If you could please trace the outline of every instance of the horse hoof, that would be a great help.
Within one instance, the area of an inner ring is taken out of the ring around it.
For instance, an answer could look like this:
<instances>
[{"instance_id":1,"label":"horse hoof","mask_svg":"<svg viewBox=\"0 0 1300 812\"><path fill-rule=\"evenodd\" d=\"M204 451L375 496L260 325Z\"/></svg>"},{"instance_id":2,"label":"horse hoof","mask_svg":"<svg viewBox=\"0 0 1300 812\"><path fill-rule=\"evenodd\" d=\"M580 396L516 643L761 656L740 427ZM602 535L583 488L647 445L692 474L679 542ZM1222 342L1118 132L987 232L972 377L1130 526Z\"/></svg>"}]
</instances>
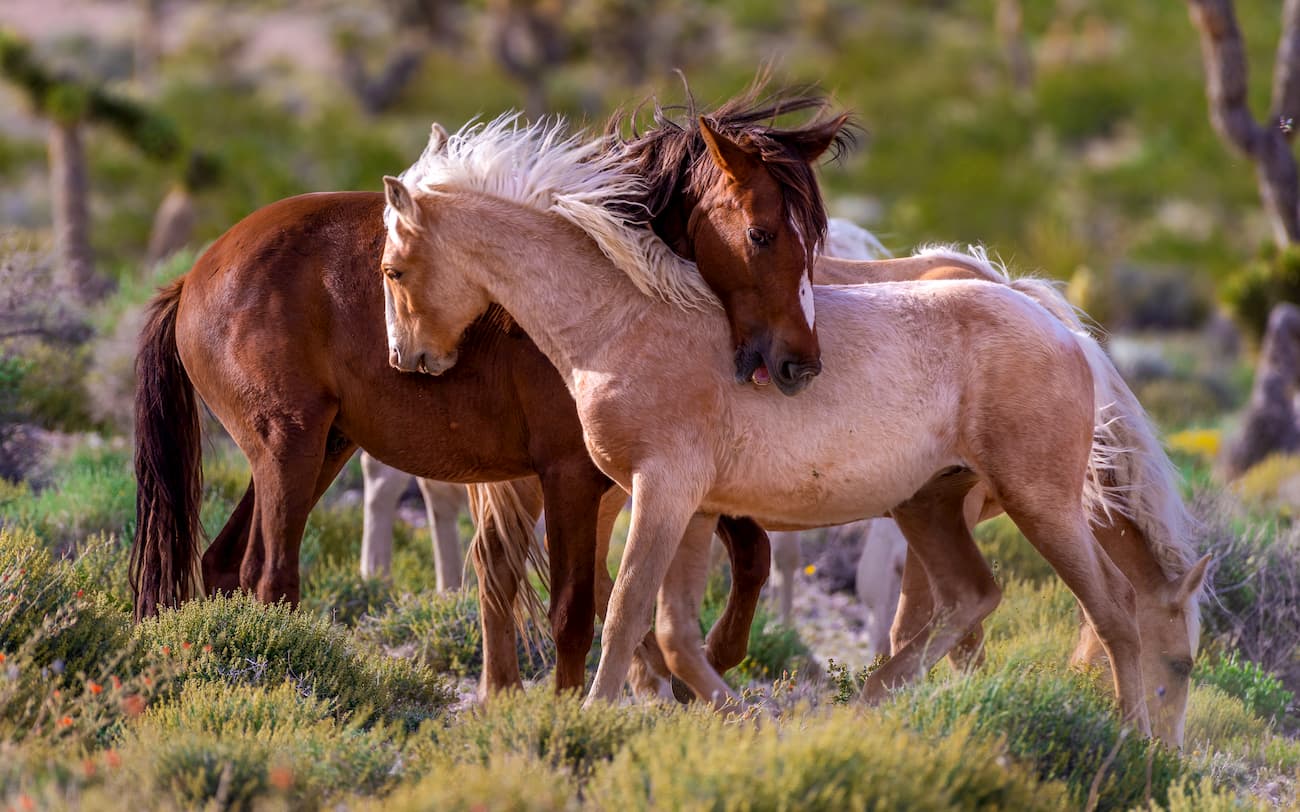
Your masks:
<instances>
[{"instance_id":1,"label":"horse hoof","mask_svg":"<svg viewBox=\"0 0 1300 812\"><path fill-rule=\"evenodd\" d=\"M687 684L675 675L671 676L671 685L674 698L681 704L685 705L689 704L696 699L694 692Z\"/></svg>"}]
</instances>

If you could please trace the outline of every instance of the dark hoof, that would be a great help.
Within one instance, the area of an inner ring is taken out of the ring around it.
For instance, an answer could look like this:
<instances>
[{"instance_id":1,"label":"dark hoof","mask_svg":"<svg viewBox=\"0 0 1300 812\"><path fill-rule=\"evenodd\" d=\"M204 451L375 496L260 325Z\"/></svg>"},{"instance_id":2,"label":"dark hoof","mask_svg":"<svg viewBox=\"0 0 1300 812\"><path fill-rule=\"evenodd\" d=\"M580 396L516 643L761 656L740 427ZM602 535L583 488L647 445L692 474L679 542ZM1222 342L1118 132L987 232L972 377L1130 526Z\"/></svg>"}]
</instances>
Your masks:
<instances>
[{"instance_id":1,"label":"dark hoof","mask_svg":"<svg viewBox=\"0 0 1300 812\"><path fill-rule=\"evenodd\" d=\"M684 705L689 704L694 701L696 697L693 690L683 681L674 675L671 678L671 685L674 696L677 701Z\"/></svg>"}]
</instances>

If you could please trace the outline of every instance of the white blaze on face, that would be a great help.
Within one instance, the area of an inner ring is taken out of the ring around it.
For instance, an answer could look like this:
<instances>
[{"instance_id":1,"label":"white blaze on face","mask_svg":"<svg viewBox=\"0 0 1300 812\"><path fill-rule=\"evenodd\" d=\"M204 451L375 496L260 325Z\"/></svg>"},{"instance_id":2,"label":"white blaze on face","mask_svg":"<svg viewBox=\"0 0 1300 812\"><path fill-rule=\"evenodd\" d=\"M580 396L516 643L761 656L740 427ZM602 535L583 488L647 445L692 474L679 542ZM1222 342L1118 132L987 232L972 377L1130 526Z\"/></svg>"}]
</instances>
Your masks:
<instances>
[{"instance_id":1,"label":"white blaze on face","mask_svg":"<svg viewBox=\"0 0 1300 812\"><path fill-rule=\"evenodd\" d=\"M800 303L806 320L810 329L814 329L815 318L815 314L813 292L808 272L806 270L800 282L799 293Z\"/></svg>"},{"instance_id":2,"label":"white blaze on face","mask_svg":"<svg viewBox=\"0 0 1300 812\"><path fill-rule=\"evenodd\" d=\"M806 320L810 329L814 328L815 316L813 294L810 279L810 271L806 269L799 286L799 299ZM801 253L805 258L806 262L811 263L804 233L792 215L788 215L787 220L791 228L799 242Z\"/></svg>"}]
</instances>

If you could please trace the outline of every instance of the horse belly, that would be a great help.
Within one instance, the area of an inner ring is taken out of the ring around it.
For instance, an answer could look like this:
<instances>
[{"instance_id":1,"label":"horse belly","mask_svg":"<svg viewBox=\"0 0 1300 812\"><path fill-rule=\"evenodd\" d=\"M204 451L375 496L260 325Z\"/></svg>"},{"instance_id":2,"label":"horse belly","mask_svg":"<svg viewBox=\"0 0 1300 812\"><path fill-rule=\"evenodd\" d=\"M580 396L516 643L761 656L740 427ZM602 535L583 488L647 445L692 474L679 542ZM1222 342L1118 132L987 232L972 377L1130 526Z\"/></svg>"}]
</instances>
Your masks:
<instances>
[{"instance_id":1,"label":"horse belly","mask_svg":"<svg viewBox=\"0 0 1300 812\"><path fill-rule=\"evenodd\" d=\"M730 459L704 501L706 509L727 514L752 516L768 526L799 528L840 524L882 515L917 492L936 472L961 462L952 449L951 439L939 425L929 426L865 427L841 430L794 449L759 435L747 438Z\"/></svg>"}]
</instances>

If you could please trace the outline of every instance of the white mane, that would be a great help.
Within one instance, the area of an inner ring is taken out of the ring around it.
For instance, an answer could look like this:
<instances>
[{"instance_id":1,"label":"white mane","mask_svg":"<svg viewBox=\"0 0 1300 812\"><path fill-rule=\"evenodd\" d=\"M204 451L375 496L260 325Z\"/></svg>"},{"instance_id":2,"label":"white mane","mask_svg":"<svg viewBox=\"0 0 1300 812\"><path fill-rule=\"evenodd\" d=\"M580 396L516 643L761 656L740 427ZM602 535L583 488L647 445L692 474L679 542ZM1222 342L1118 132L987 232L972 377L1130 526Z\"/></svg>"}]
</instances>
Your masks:
<instances>
[{"instance_id":1,"label":"white mane","mask_svg":"<svg viewBox=\"0 0 1300 812\"><path fill-rule=\"evenodd\" d=\"M418 160L400 177L413 190L431 192L441 189L462 189L502 198L540 211L555 213L579 227L594 240L606 257L644 293L686 309L709 309L720 305L692 263L677 256L645 223L629 223L617 210L643 198L644 179L628 170L615 150L609 150L607 138L587 138L584 132L570 133L563 118L526 124L519 113L506 113L488 123L471 122L445 140L436 133ZM391 232L396 217L386 206L385 222Z\"/></svg>"}]
</instances>

